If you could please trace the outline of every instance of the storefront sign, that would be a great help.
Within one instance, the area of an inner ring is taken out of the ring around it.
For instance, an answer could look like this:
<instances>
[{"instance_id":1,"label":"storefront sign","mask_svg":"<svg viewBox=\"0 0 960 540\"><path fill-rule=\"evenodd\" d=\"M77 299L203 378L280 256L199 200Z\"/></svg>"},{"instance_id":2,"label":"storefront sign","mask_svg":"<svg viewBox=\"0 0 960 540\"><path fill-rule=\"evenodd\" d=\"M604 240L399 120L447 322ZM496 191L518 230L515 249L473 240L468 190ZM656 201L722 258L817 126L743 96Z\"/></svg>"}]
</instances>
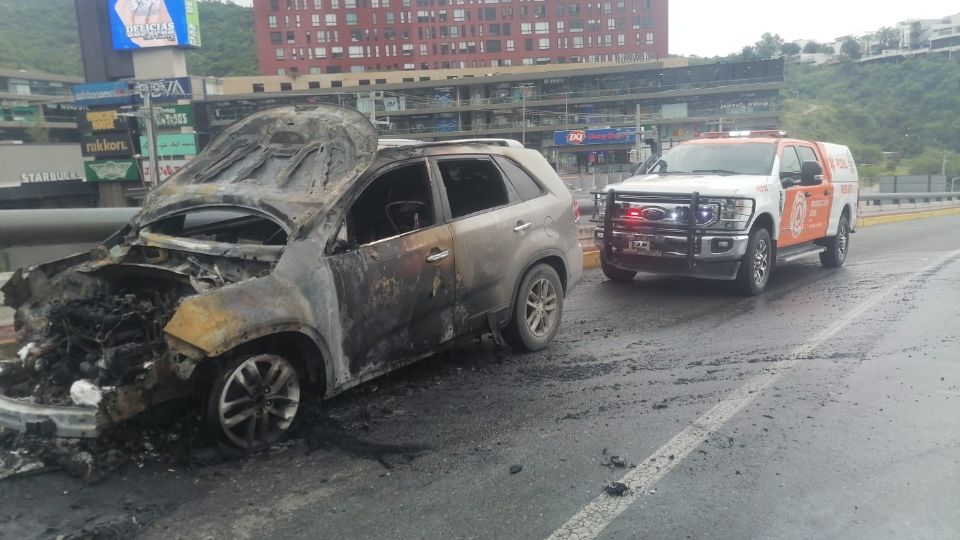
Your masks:
<instances>
[{"instance_id":1,"label":"storefront sign","mask_svg":"<svg viewBox=\"0 0 960 540\"><path fill-rule=\"evenodd\" d=\"M131 159L117 159L113 160L107 160L89 161L84 164L86 179L91 182L116 181L135 181L139 180L139 174L135 160Z\"/></svg>"},{"instance_id":2,"label":"storefront sign","mask_svg":"<svg viewBox=\"0 0 960 540\"><path fill-rule=\"evenodd\" d=\"M196 138L194 134L162 134L157 137L157 147L159 156L192 156L197 154ZM144 156L150 156L150 149L145 136L140 136L140 142L141 154Z\"/></svg>"},{"instance_id":3,"label":"storefront sign","mask_svg":"<svg viewBox=\"0 0 960 540\"><path fill-rule=\"evenodd\" d=\"M198 7L198 0L107 0L113 46L114 50L123 50L158 47L197 47L201 46Z\"/></svg>"},{"instance_id":4,"label":"storefront sign","mask_svg":"<svg viewBox=\"0 0 960 540\"><path fill-rule=\"evenodd\" d=\"M46 172L29 172L20 174L20 181L21 185L26 184L66 181L84 180L84 174L79 171L50 171Z\"/></svg>"},{"instance_id":5,"label":"storefront sign","mask_svg":"<svg viewBox=\"0 0 960 540\"><path fill-rule=\"evenodd\" d=\"M126 133L104 133L104 134L85 136L81 139L81 152L84 157L130 156L134 153Z\"/></svg>"},{"instance_id":6,"label":"storefront sign","mask_svg":"<svg viewBox=\"0 0 960 540\"><path fill-rule=\"evenodd\" d=\"M159 181L164 181L170 176L178 171L186 165L190 160L160 160L158 164L159 176ZM143 160L141 163L145 181L149 183L154 183L153 176L150 164L150 160Z\"/></svg>"},{"instance_id":7,"label":"storefront sign","mask_svg":"<svg viewBox=\"0 0 960 540\"><path fill-rule=\"evenodd\" d=\"M193 107L189 105L175 105L171 106L154 107L154 119L156 128L161 129L188 127L193 126L194 120ZM138 118L138 123L141 131L145 130L145 120Z\"/></svg>"},{"instance_id":8,"label":"storefront sign","mask_svg":"<svg viewBox=\"0 0 960 540\"><path fill-rule=\"evenodd\" d=\"M117 111L113 110L108 110L104 111L87 111L77 113L77 120L80 131L85 132L122 131L125 129L123 118L119 116Z\"/></svg>"},{"instance_id":9,"label":"storefront sign","mask_svg":"<svg viewBox=\"0 0 960 540\"><path fill-rule=\"evenodd\" d=\"M134 93L125 82L110 82L106 83L83 84L73 86L73 91L75 104L81 106L98 106L121 105L129 104L134 97Z\"/></svg>"},{"instance_id":10,"label":"storefront sign","mask_svg":"<svg viewBox=\"0 0 960 540\"><path fill-rule=\"evenodd\" d=\"M183 99L188 100L193 98L192 86L190 77L180 77L176 78L139 81L133 85L137 94L137 103L142 103L141 95L149 93L153 103L162 102L172 102Z\"/></svg>"},{"instance_id":11,"label":"storefront sign","mask_svg":"<svg viewBox=\"0 0 960 540\"><path fill-rule=\"evenodd\" d=\"M558 131L554 131L554 144L557 146L572 146L606 144L631 144L636 142L636 128L608 128L604 129L578 130Z\"/></svg>"}]
</instances>

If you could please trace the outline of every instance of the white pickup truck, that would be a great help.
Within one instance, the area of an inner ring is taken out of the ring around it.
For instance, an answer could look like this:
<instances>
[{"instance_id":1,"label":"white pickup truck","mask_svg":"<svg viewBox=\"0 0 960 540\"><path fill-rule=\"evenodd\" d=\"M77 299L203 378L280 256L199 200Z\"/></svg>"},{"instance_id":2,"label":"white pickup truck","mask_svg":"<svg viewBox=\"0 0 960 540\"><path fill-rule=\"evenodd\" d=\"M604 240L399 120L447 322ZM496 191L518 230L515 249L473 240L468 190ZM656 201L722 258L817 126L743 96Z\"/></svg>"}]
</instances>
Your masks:
<instances>
[{"instance_id":1,"label":"white pickup truck","mask_svg":"<svg viewBox=\"0 0 960 540\"><path fill-rule=\"evenodd\" d=\"M748 132L710 133L675 146L638 175L595 194L596 204L594 240L600 250L602 270L613 281L631 281L638 272L684 275L711 279L734 280L746 295L763 293L775 264L818 253L824 266L839 267L844 263L856 219L859 178L852 154L846 146L786 138L782 131Z\"/></svg>"}]
</instances>

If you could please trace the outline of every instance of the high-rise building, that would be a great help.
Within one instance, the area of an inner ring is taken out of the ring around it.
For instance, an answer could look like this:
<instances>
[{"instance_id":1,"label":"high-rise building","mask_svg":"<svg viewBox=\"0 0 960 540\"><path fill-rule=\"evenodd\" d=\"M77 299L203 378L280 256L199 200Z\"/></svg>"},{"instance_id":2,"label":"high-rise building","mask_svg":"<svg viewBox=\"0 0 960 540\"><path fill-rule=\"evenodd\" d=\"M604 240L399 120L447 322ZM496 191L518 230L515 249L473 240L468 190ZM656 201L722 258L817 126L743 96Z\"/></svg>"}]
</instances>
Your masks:
<instances>
[{"instance_id":1,"label":"high-rise building","mask_svg":"<svg viewBox=\"0 0 960 540\"><path fill-rule=\"evenodd\" d=\"M548 64L623 61L628 62L664 58L667 54L668 32L668 0L614 0L592 1L567 0L254 0L255 26L261 74L268 75L290 75L402 70L453 69Z\"/></svg>"}]
</instances>

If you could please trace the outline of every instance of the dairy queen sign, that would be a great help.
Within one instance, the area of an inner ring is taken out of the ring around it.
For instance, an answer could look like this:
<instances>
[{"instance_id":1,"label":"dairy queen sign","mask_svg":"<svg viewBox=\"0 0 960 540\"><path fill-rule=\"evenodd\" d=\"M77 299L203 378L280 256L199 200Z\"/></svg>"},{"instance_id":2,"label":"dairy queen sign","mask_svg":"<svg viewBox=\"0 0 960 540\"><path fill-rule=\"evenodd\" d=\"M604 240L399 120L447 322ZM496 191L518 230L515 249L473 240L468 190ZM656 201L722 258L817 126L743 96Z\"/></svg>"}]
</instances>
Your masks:
<instances>
[{"instance_id":1,"label":"dairy queen sign","mask_svg":"<svg viewBox=\"0 0 960 540\"><path fill-rule=\"evenodd\" d=\"M632 144L636 142L636 135L637 133L635 128L608 128L604 129L572 130L554 132L554 142L555 146L573 146L607 144Z\"/></svg>"}]
</instances>

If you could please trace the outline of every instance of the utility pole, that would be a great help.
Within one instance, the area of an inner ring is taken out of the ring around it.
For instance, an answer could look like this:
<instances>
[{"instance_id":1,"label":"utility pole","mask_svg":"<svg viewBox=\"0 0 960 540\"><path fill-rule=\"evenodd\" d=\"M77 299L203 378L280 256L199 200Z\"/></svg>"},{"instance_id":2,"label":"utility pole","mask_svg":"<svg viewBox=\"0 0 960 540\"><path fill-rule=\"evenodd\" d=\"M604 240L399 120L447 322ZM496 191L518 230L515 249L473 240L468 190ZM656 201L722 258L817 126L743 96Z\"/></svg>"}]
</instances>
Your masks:
<instances>
[{"instance_id":1,"label":"utility pole","mask_svg":"<svg viewBox=\"0 0 960 540\"><path fill-rule=\"evenodd\" d=\"M947 154L945 151L942 160L942 166L941 175L945 177L946 175Z\"/></svg>"},{"instance_id":2,"label":"utility pole","mask_svg":"<svg viewBox=\"0 0 960 540\"><path fill-rule=\"evenodd\" d=\"M154 187L159 183L159 179L160 173L158 163L158 153L156 131L155 120L152 101L152 89L147 84L147 91L142 95L145 107L147 110L147 115L145 119L146 136L150 154L149 159L151 173Z\"/></svg>"},{"instance_id":3,"label":"utility pole","mask_svg":"<svg viewBox=\"0 0 960 540\"><path fill-rule=\"evenodd\" d=\"M525 105L525 97L526 89L521 86L521 95L522 113L521 120L522 138L522 143L524 147L526 144L526 128Z\"/></svg>"},{"instance_id":4,"label":"utility pole","mask_svg":"<svg viewBox=\"0 0 960 540\"><path fill-rule=\"evenodd\" d=\"M375 107L376 99L376 94L373 90L369 92L370 106L369 119L372 124L376 125L376 105Z\"/></svg>"},{"instance_id":5,"label":"utility pole","mask_svg":"<svg viewBox=\"0 0 960 540\"><path fill-rule=\"evenodd\" d=\"M636 132L635 139L635 158L637 163L642 163L643 161L642 157L643 133L643 127L641 121L641 105L637 104L635 107L635 128Z\"/></svg>"},{"instance_id":6,"label":"utility pole","mask_svg":"<svg viewBox=\"0 0 960 540\"><path fill-rule=\"evenodd\" d=\"M564 125L565 129L569 129L569 113L568 109L569 93L568 89L564 94L565 98L564 107L565 107L564 116Z\"/></svg>"}]
</instances>

